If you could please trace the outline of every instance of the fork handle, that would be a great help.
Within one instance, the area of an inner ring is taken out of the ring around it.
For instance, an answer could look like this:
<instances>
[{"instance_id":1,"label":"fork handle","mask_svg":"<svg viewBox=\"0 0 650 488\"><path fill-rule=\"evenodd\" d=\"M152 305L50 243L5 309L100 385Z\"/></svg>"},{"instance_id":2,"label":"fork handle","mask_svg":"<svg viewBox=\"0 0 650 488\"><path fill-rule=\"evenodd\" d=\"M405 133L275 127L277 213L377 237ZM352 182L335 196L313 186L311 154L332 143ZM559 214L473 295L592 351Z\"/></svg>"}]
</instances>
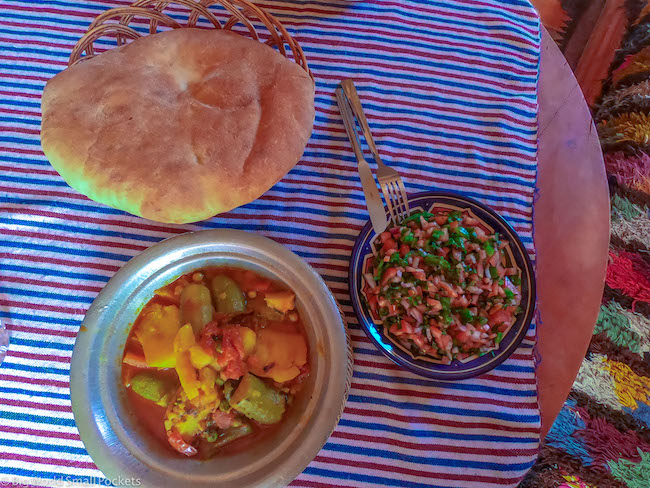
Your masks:
<instances>
[{"instance_id":1,"label":"fork handle","mask_svg":"<svg viewBox=\"0 0 650 488\"><path fill-rule=\"evenodd\" d=\"M369 148L378 166L383 166L383 165L370 130L364 111L354 83L351 79L342 80L340 84L349 102L350 107L360 126Z\"/></svg>"},{"instance_id":2,"label":"fork handle","mask_svg":"<svg viewBox=\"0 0 650 488\"><path fill-rule=\"evenodd\" d=\"M338 87L335 92L340 111L344 125L354 152L358 162L365 161L361 144L356 127L356 125L349 101L341 87Z\"/></svg>"}]
</instances>

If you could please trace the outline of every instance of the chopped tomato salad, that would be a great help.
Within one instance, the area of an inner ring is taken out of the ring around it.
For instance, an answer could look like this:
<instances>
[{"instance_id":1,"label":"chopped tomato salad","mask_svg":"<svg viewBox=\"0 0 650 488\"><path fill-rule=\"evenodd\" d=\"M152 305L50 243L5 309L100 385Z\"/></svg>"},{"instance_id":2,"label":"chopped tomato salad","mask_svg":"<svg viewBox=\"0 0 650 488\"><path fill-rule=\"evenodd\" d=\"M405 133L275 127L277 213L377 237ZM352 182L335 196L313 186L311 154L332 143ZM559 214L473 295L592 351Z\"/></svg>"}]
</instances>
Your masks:
<instances>
[{"instance_id":1,"label":"chopped tomato salad","mask_svg":"<svg viewBox=\"0 0 650 488\"><path fill-rule=\"evenodd\" d=\"M396 340L416 355L430 356L446 364L455 359L464 360L476 356L481 356L496 348L514 323L520 310L521 294L521 277L517 267L507 267L504 248L509 244L500 238L499 233L488 233L479 221L467 212L452 211L440 213L419 212L379 235L375 244L377 252L370 269L364 276L367 286L368 305L374 316L381 319Z\"/></svg>"}]
</instances>

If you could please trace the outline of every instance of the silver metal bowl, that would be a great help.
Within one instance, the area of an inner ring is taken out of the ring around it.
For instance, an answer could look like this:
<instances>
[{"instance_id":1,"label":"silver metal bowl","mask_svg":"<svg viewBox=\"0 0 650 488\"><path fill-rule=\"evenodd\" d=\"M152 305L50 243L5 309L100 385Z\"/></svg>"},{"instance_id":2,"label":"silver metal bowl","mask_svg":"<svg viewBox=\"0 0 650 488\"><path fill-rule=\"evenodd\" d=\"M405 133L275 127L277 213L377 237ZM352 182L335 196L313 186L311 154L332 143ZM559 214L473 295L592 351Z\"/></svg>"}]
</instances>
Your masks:
<instances>
[{"instance_id":1,"label":"silver metal bowl","mask_svg":"<svg viewBox=\"0 0 650 488\"><path fill-rule=\"evenodd\" d=\"M209 230L181 235L155 245L129 261L107 284L88 310L75 344L71 365L71 394L73 413L84 445L99 469L111 480L140 479L140 486L157 488L185 486L200 487L281 487L292 481L319 452L338 422L347 398L352 373L352 353L346 327L334 298L321 277L302 259L278 243L258 235L234 230ZM296 292L297 306L305 323L310 349L311 375L276 435L260 442L243 452L202 461L178 456L151 436L130 412L121 380L121 358L130 327L141 309L157 289L183 274L202 267L221 265L242 267L283 282Z\"/></svg>"}]
</instances>

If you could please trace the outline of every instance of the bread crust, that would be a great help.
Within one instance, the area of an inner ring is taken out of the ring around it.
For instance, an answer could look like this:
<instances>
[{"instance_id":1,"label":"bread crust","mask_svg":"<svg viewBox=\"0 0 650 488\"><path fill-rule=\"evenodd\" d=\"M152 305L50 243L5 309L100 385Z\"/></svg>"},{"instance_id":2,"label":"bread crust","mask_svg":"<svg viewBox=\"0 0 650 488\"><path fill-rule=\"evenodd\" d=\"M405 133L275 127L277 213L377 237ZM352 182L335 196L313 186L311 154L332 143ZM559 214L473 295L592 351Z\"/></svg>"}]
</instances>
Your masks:
<instances>
[{"instance_id":1,"label":"bread crust","mask_svg":"<svg viewBox=\"0 0 650 488\"><path fill-rule=\"evenodd\" d=\"M299 160L312 131L314 116L314 84L306 71L268 46L228 31L212 29L177 29L142 38L72 66L58 74L47 83L42 98L42 148L52 165L70 186L96 201L158 222L181 223L199 221L255 200L282 178Z\"/></svg>"}]
</instances>

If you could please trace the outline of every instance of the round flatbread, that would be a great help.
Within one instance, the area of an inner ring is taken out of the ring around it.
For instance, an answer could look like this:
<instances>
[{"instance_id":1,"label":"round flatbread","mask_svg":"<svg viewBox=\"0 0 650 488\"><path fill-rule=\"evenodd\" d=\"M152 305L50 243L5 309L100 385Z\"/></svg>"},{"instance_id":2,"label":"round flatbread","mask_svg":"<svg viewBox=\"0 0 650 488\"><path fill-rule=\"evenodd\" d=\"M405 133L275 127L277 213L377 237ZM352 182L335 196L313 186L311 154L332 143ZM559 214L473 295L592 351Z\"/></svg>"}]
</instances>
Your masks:
<instances>
[{"instance_id":1,"label":"round flatbread","mask_svg":"<svg viewBox=\"0 0 650 488\"><path fill-rule=\"evenodd\" d=\"M199 221L247 203L259 197L285 175L301 157L312 130L314 117L314 84L306 71L267 45L228 31L187 28L149 35L68 68L47 82L42 99L42 148L48 159L69 185L95 201L159 222L180 223Z\"/></svg>"}]
</instances>

